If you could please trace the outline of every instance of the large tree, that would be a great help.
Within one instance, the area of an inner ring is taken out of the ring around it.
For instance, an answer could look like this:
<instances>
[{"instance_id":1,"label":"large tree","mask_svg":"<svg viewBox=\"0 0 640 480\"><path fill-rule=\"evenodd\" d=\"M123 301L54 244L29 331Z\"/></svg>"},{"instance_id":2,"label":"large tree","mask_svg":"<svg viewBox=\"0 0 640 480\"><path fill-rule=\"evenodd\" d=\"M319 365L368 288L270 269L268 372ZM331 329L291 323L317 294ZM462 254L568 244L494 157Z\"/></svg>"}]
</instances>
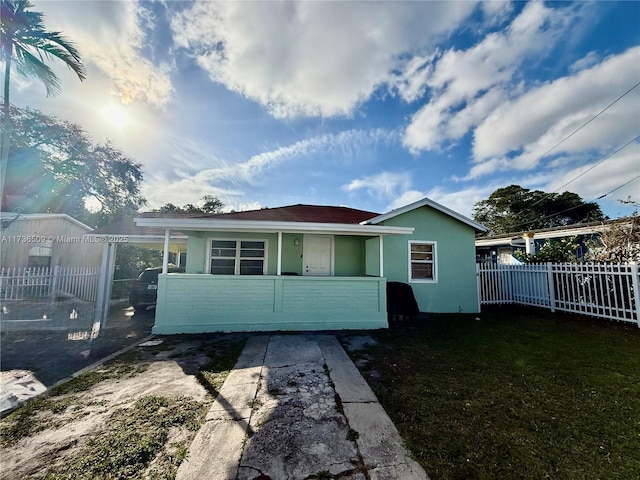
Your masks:
<instances>
[{"instance_id":1,"label":"large tree","mask_svg":"<svg viewBox=\"0 0 640 480\"><path fill-rule=\"evenodd\" d=\"M29 108L23 109L12 107L12 114L16 127L13 132L8 168L6 187L3 192L2 209L6 211L19 209L25 213L34 212L66 213L92 225L101 225L118 216L134 213L145 203L139 189L142 178L141 166L108 143L94 144L89 136L80 126Z\"/></svg>"},{"instance_id":2,"label":"large tree","mask_svg":"<svg viewBox=\"0 0 640 480\"><path fill-rule=\"evenodd\" d=\"M488 227L492 234L501 234L567 225L592 221L598 221L606 218L596 202L586 202L577 194L566 191L561 194L555 193L548 193L538 190L530 190L517 185L511 185L496 190L486 199L476 203L473 212L473 218Z\"/></svg>"},{"instance_id":3,"label":"large tree","mask_svg":"<svg viewBox=\"0 0 640 480\"><path fill-rule=\"evenodd\" d=\"M166 204L154 211L166 213L221 213L224 206L221 200L211 195L205 195L202 197L203 205L201 206L195 205L190 203L183 206L184 207L179 207L172 203Z\"/></svg>"},{"instance_id":4,"label":"large tree","mask_svg":"<svg viewBox=\"0 0 640 480\"><path fill-rule=\"evenodd\" d=\"M86 78L86 72L79 53L73 44L59 32L47 31L44 26L43 13L28 11L34 6L27 0L0 0L0 21L1 53L5 64L1 151L0 156L0 193L3 189L9 154L12 126L10 106L10 80L12 63L21 75L35 78L43 82L48 96L57 94L60 90L60 81L53 71L45 64L45 60L56 58L60 60L73 70L81 81Z\"/></svg>"}]
</instances>

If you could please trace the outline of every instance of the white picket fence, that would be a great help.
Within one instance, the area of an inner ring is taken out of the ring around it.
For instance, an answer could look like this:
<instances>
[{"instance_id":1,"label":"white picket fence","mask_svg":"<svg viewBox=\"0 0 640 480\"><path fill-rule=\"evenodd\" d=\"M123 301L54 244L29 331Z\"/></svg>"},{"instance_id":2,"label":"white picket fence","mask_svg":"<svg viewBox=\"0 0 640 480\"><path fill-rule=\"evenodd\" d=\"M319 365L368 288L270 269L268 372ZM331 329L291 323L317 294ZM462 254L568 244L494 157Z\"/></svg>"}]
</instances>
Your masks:
<instances>
[{"instance_id":1,"label":"white picket fence","mask_svg":"<svg viewBox=\"0 0 640 480\"><path fill-rule=\"evenodd\" d=\"M640 281L638 264L606 264L584 263L580 264L560 263L509 265L485 264L477 264L478 288L480 305L499 304L519 304L547 308L553 311L559 310L615 320L640 324Z\"/></svg>"},{"instance_id":2,"label":"white picket fence","mask_svg":"<svg viewBox=\"0 0 640 480\"><path fill-rule=\"evenodd\" d=\"M0 268L0 299L4 301L13 301L42 298L47 298L54 300L59 297L71 297L91 302L97 299L99 272L99 267L61 267L57 266L52 268L44 267L28 267Z\"/></svg>"}]
</instances>

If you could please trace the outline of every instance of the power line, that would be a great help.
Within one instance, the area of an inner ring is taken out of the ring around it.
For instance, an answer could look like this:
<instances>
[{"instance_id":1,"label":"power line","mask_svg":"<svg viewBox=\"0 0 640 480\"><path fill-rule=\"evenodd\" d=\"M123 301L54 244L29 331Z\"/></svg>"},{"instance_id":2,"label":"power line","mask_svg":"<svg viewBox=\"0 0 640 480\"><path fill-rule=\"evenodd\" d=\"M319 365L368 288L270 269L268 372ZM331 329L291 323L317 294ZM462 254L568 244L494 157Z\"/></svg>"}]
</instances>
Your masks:
<instances>
[{"instance_id":1,"label":"power line","mask_svg":"<svg viewBox=\"0 0 640 480\"><path fill-rule=\"evenodd\" d=\"M531 210L532 207L538 204L543 201L548 197L558 192L558 191L584 175L599 165L624 149L640 138L640 135L638 135L608 155L597 162L589 168L583 172L577 175L567 182L562 185L552 192L548 193L544 195L539 199L535 202L519 212L514 215L516 216L521 215L521 214Z\"/></svg>"},{"instance_id":2,"label":"power line","mask_svg":"<svg viewBox=\"0 0 640 480\"><path fill-rule=\"evenodd\" d=\"M624 145L605 157L599 161L583 172L577 175L572 179L556 189L550 193L555 193L566 186L587 173L593 169L597 166L613 156L640 138L640 134Z\"/></svg>"},{"instance_id":3,"label":"power line","mask_svg":"<svg viewBox=\"0 0 640 480\"><path fill-rule=\"evenodd\" d=\"M637 83L621 95L599 112L572 132L535 159L534 161L525 167L525 169L530 167L534 165L552 151L590 123L611 107L628 94L640 85L640 82Z\"/></svg>"},{"instance_id":4,"label":"power line","mask_svg":"<svg viewBox=\"0 0 640 480\"><path fill-rule=\"evenodd\" d=\"M515 225L514 228L524 226L540 220L545 220L584 206L584 204L580 204L569 208L559 212L542 217L537 218L534 220ZM640 174L635 177L621 185L606 193L600 196L585 203L591 203L603 198L638 179L640 179Z\"/></svg>"},{"instance_id":5,"label":"power line","mask_svg":"<svg viewBox=\"0 0 640 480\"><path fill-rule=\"evenodd\" d=\"M635 180L640 178L640 175L637 175L637 176L633 178L625 183L608 192L603 195L600 196L593 200L593 201L601 199L616 191L634 181Z\"/></svg>"}]
</instances>

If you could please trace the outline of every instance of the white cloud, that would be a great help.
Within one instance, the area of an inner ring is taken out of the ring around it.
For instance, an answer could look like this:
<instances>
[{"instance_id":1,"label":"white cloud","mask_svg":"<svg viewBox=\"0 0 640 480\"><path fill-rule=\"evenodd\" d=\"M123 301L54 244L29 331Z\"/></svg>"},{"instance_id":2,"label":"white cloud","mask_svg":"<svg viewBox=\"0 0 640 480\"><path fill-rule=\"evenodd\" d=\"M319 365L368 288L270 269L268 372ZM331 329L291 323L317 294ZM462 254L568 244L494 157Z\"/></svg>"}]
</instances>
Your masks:
<instances>
[{"instance_id":1,"label":"white cloud","mask_svg":"<svg viewBox=\"0 0 640 480\"><path fill-rule=\"evenodd\" d=\"M357 105L369 98L373 91L392 79L392 72L411 59L402 56L407 53L419 54L433 48L438 39L456 29L476 7L474 2L212 2L197 2L173 19L172 28L176 44L190 50L213 80L262 104L276 117L303 115L320 116L350 115Z\"/></svg>"},{"instance_id":2,"label":"white cloud","mask_svg":"<svg viewBox=\"0 0 640 480\"><path fill-rule=\"evenodd\" d=\"M333 134L327 134L303 140L255 155L244 161L237 161L207 150L205 146L193 141L173 139L168 145L173 151L164 155L170 159L162 165L154 163L154 170L145 175L145 187L142 193L155 203L173 203L177 205L196 203L206 194L217 196L227 205L236 210L245 208L244 204L253 205L252 201L247 201L244 188L264 182L266 173L289 161L304 162L317 153L325 153L329 156L343 159L351 155L357 155L360 149L397 141L397 132L378 129L370 130L349 130ZM214 168L205 168L206 164L216 164Z\"/></svg>"},{"instance_id":3,"label":"white cloud","mask_svg":"<svg viewBox=\"0 0 640 480\"><path fill-rule=\"evenodd\" d=\"M548 150L593 117L640 79L640 47L636 47L609 58L590 68L532 89L512 101L504 103L475 129L473 153L477 164L470 171L469 178L511 168L521 169L534 167ZM601 154L606 153L627 142L637 134L637 127L640 123L640 88L637 88L580 131L549 153L554 155L595 151Z\"/></svg>"},{"instance_id":4,"label":"white cloud","mask_svg":"<svg viewBox=\"0 0 640 480\"><path fill-rule=\"evenodd\" d=\"M411 178L409 172L380 172L382 173L353 180L348 184L341 187L348 192L354 192L360 190L364 190L370 195L380 198L390 198L406 191L411 185Z\"/></svg>"},{"instance_id":5,"label":"white cloud","mask_svg":"<svg viewBox=\"0 0 640 480\"><path fill-rule=\"evenodd\" d=\"M625 184L640 173L640 142L635 142L595 167L595 161L560 173L547 183L544 190L551 192L559 190L559 193L570 191L578 194L586 200L591 201ZM640 200L640 180L636 180L611 194L611 199L625 199L629 196L636 201ZM582 174L576 181L572 180Z\"/></svg>"},{"instance_id":6,"label":"white cloud","mask_svg":"<svg viewBox=\"0 0 640 480\"><path fill-rule=\"evenodd\" d=\"M61 30L69 40L73 41L81 54L83 63L95 65L111 82L111 94L117 96L125 105L134 101L145 102L155 107L164 107L171 98L173 89L169 75L172 67L167 64L155 65L140 53L144 39L144 33L141 26L145 12L138 2L75 2L55 1L38 3L36 10L44 13L48 30ZM89 75L85 83L91 84L93 80ZM58 65L57 69L65 68Z\"/></svg>"},{"instance_id":7,"label":"white cloud","mask_svg":"<svg viewBox=\"0 0 640 480\"><path fill-rule=\"evenodd\" d=\"M427 196L424 193L416 190L407 190L394 199L388 206L387 209L388 211L403 207L410 204L415 202L421 200Z\"/></svg>"},{"instance_id":8,"label":"white cloud","mask_svg":"<svg viewBox=\"0 0 640 480\"><path fill-rule=\"evenodd\" d=\"M505 30L488 34L481 42L466 50L450 49L434 60L431 65L423 66L418 72L425 81L430 93L430 101L415 114L405 132L404 144L414 152L439 148L445 142L458 139L482 120L517 88L514 83L519 65L550 50L566 30L574 15L571 10L565 9L561 12L555 9L546 7L540 2L532 2L527 5ZM413 92L419 89L413 84L407 91Z\"/></svg>"},{"instance_id":9,"label":"white cloud","mask_svg":"<svg viewBox=\"0 0 640 480\"><path fill-rule=\"evenodd\" d=\"M570 73L576 73L584 69L589 68L593 66L598 63L601 59L600 55L596 51L592 51L587 54L575 62L570 67Z\"/></svg>"}]
</instances>

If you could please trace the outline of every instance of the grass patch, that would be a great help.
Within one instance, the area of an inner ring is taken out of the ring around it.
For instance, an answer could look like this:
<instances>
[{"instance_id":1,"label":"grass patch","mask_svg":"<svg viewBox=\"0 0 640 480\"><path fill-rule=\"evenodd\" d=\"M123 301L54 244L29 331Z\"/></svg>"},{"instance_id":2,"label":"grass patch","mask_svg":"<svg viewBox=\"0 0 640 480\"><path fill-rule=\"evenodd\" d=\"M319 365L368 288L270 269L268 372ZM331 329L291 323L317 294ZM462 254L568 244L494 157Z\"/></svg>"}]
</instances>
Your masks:
<instances>
[{"instance_id":1,"label":"grass patch","mask_svg":"<svg viewBox=\"0 0 640 480\"><path fill-rule=\"evenodd\" d=\"M637 448L640 436L640 331L635 325L624 325L529 309L491 309L482 314L480 322L464 315L439 315L418 323L411 323L373 334L380 343L361 352L369 357L370 366L378 373L368 379L379 400L394 422L414 456L433 479L476 478L635 478L640 470L640 459Z\"/></svg>"},{"instance_id":2,"label":"grass patch","mask_svg":"<svg viewBox=\"0 0 640 480\"><path fill-rule=\"evenodd\" d=\"M108 423L108 430L91 438L78 453L66 461L64 465L51 468L44 474L44 478L55 480L104 478L121 479L137 477L145 470L164 448L169 436L169 429L173 427L183 427L191 431L197 431L206 412L207 404L184 397L175 399L152 395L139 398L131 408L123 408L114 412ZM172 449L167 457L156 465L152 471L154 478L173 478L180 462L186 455L186 447L181 445Z\"/></svg>"},{"instance_id":3,"label":"grass patch","mask_svg":"<svg viewBox=\"0 0 640 480\"><path fill-rule=\"evenodd\" d=\"M68 397L54 399L43 397L37 398L25 404L10 414L0 422L0 444L6 447L14 445L21 439L28 437L36 433L49 428L55 428L65 423L60 419L60 414L64 413L69 407L78 405L78 396L70 396Z\"/></svg>"},{"instance_id":4,"label":"grass patch","mask_svg":"<svg viewBox=\"0 0 640 480\"><path fill-rule=\"evenodd\" d=\"M200 368L195 376L204 388L215 397L229 373L233 369L244 346L246 339L235 342L229 342L209 347L205 351L209 354L210 362Z\"/></svg>"}]
</instances>

